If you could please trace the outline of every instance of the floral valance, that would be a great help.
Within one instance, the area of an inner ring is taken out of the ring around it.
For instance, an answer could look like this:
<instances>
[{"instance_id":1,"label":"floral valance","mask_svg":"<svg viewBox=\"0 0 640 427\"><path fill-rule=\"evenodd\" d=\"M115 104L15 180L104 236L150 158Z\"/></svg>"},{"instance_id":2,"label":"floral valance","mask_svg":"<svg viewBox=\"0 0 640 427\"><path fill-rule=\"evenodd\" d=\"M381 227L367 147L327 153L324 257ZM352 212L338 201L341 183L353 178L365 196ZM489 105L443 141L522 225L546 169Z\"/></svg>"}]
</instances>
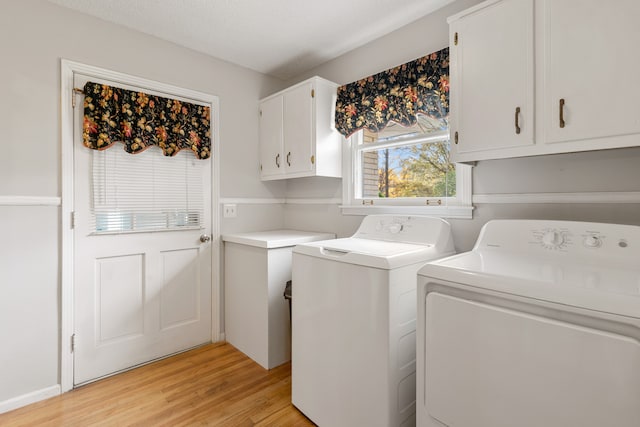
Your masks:
<instances>
[{"instance_id":1,"label":"floral valance","mask_svg":"<svg viewBox=\"0 0 640 427\"><path fill-rule=\"evenodd\" d=\"M134 154L143 151L151 146L159 146L166 156L172 156L182 149L192 150L199 159L210 158L211 143L210 130L210 108L200 105L91 82L87 82L84 87L84 109L83 142L86 147L98 150L103 150L110 147L116 142L123 142L125 151Z\"/></svg>"},{"instance_id":2,"label":"floral valance","mask_svg":"<svg viewBox=\"0 0 640 427\"><path fill-rule=\"evenodd\" d=\"M418 114L424 114L436 119L442 119L448 115L449 105L449 47L418 59L338 88L335 117L336 129L344 135L348 136L361 129L365 128L373 132L378 132L386 127L391 120L407 127L416 124Z\"/></svg>"}]
</instances>

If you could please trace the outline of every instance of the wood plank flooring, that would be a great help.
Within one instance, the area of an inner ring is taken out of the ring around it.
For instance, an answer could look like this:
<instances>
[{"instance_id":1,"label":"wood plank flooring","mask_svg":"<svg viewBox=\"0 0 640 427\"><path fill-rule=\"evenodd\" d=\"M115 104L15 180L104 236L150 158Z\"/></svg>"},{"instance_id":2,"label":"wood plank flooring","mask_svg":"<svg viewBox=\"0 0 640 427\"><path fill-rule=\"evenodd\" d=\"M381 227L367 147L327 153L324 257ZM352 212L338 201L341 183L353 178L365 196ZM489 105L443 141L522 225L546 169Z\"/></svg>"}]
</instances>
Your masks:
<instances>
[{"instance_id":1,"label":"wood plank flooring","mask_svg":"<svg viewBox=\"0 0 640 427\"><path fill-rule=\"evenodd\" d=\"M267 371L230 345L222 343L208 345L117 375L95 382L59 396L0 415L0 426L214 426L310 426L314 425L291 404L290 363Z\"/></svg>"}]
</instances>

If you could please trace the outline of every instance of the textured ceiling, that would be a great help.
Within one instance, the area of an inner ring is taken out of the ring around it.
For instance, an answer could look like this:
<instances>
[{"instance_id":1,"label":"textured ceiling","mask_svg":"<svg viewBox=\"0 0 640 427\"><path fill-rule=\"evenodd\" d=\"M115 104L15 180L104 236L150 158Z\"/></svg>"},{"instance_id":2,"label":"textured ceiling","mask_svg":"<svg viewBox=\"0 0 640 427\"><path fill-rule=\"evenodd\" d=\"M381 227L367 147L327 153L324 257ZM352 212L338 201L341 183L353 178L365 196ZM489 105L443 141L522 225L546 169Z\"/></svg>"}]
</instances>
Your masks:
<instances>
[{"instance_id":1,"label":"textured ceiling","mask_svg":"<svg viewBox=\"0 0 640 427\"><path fill-rule=\"evenodd\" d=\"M283 79L288 79L403 26L453 1L449 0L48 0L54 3L164 39L242 66Z\"/></svg>"}]
</instances>

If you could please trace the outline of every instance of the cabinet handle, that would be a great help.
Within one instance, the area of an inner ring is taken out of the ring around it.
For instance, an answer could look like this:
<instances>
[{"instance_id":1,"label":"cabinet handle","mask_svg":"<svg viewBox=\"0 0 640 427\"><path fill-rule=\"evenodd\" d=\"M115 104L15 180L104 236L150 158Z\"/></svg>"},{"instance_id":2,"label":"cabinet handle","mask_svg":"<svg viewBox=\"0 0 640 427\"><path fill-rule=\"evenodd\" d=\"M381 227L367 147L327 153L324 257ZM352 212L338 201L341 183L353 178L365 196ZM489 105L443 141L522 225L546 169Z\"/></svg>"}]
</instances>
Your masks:
<instances>
[{"instance_id":1,"label":"cabinet handle","mask_svg":"<svg viewBox=\"0 0 640 427\"><path fill-rule=\"evenodd\" d=\"M291 167L290 156L291 156L291 152L288 152L286 160L289 167L290 165Z\"/></svg>"},{"instance_id":2,"label":"cabinet handle","mask_svg":"<svg viewBox=\"0 0 640 427\"><path fill-rule=\"evenodd\" d=\"M559 126L560 128L564 128L565 127L564 112L565 99L560 99L559 102Z\"/></svg>"},{"instance_id":3,"label":"cabinet handle","mask_svg":"<svg viewBox=\"0 0 640 427\"><path fill-rule=\"evenodd\" d=\"M519 117L521 110L521 108L520 107L516 107L515 112L515 132L516 134L520 134L521 133L521 129L519 125Z\"/></svg>"},{"instance_id":4,"label":"cabinet handle","mask_svg":"<svg viewBox=\"0 0 640 427\"><path fill-rule=\"evenodd\" d=\"M279 152L276 156L275 161L278 168L280 168L280 156Z\"/></svg>"}]
</instances>

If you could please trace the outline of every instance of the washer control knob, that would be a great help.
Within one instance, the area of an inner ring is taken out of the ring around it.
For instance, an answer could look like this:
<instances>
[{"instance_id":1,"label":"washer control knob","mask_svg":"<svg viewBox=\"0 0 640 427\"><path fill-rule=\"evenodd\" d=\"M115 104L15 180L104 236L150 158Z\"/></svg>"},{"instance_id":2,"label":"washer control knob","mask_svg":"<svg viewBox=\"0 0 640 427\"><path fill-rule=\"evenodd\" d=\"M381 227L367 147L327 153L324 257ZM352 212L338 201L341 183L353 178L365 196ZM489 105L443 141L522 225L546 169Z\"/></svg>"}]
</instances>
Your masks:
<instances>
[{"instance_id":1,"label":"washer control knob","mask_svg":"<svg viewBox=\"0 0 640 427\"><path fill-rule=\"evenodd\" d=\"M545 233L542 237L542 243L546 246L552 248L557 247L563 244L565 240L563 234L557 231L552 230Z\"/></svg>"},{"instance_id":2,"label":"washer control knob","mask_svg":"<svg viewBox=\"0 0 640 427\"><path fill-rule=\"evenodd\" d=\"M585 237L583 241L584 245L585 246L589 248L597 248L601 246L602 245L602 241L600 237L596 235L590 235Z\"/></svg>"},{"instance_id":3,"label":"washer control knob","mask_svg":"<svg viewBox=\"0 0 640 427\"><path fill-rule=\"evenodd\" d=\"M404 227L400 224L396 224L391 224L388 229L391 234L396 234L400 232L403 228Z\"/></svg>"}]
</instances>

